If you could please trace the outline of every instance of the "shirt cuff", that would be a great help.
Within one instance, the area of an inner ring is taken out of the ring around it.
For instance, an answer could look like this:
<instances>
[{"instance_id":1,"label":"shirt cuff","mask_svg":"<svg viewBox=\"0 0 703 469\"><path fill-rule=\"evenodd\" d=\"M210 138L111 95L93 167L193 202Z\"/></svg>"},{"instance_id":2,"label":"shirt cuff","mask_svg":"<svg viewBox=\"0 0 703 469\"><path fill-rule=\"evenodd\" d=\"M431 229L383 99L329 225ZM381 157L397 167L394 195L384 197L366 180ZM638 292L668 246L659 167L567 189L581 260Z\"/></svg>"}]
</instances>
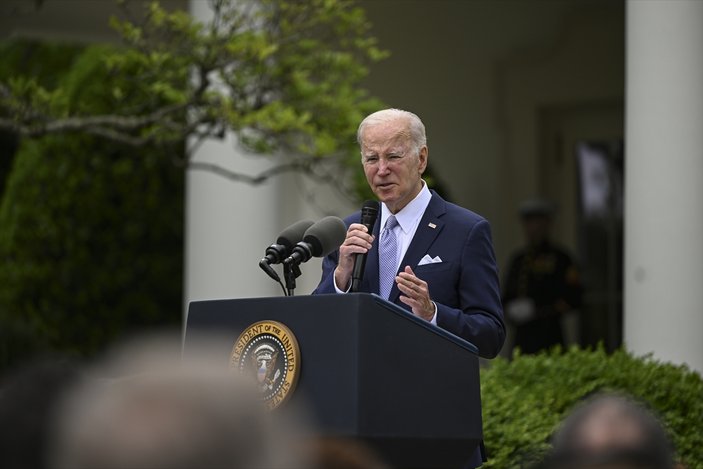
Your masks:
<instances>
[{"instance_id":1,"label":"shirt cuff","mask_svg":"<svg viewBox=\"0 0 703 469\"><path fill-rule=\"evenodd\" d=\"M431 324L436 325L437 325L437 312L438 310L437 305L433 300L432 303L434 306L434 314L431 320L430 321Z\"/></svg>"},{"instance_id":2,"label":"shirt cuff","mask_svg":"<svg viewBox=\"0 0 703 469\"><path fill-rule=\"evenodd\" d=\"M336 283L336 279L333 272L332 277L333 275L333 283L336 293L340 294L347 293L350 291L351 287L351 283L350 281L349 287L346 291L339 289Z\"/></svg>"}]
</instances>

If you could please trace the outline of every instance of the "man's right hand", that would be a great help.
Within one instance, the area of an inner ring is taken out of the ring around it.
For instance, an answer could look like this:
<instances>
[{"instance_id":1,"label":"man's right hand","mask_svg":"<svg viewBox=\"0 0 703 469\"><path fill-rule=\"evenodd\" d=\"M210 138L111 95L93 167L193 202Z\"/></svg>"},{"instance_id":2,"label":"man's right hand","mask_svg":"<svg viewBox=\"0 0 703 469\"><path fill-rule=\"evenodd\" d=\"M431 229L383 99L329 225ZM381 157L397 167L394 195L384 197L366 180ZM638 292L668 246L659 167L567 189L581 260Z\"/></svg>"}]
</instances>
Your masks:
<instances>
[{"instance_id":1,"label":"man's right hand","mask_svg":"<svg viewBox=\"0 0 703 469\"><path fill-rule=\"evenodd\" d=\"M348 229L345 240L339 249L339 255L338 264L334 274L335 278L335 284L340 290L345 291L349 290L354 264L355 254L366 254L371 247L374 240L374 236L368 232L366 227L362 224L354 223Z\"/></svg>"}]
</instances>

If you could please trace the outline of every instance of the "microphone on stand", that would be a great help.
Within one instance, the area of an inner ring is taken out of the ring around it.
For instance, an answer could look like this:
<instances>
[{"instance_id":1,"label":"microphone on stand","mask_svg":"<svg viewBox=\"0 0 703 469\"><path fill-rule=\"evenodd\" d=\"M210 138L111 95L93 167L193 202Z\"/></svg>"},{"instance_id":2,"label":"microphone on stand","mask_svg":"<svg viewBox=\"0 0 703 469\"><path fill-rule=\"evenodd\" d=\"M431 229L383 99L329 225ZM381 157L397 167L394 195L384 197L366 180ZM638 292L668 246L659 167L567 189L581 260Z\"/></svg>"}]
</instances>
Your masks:
<instances>
[{"instance_id":1,"label":"microphone on stand","mask_svg":"<svg viewBox=\"0 0 703 469\"><path fill-rule=\"evenodd\" d=\"M372 233L379 211L379 206L378 202L371 200L367 200L363 205L361 211L361 219L360 223L365 226L370 234ZM354 266L352 276L351 292L357 292L363 277L368 252L361 254L355 254Z\"/></svg>"},{"instance_id":2,"label":"microphone on stand","mask_svg":"<svg viewBox=\"0 0 703 469\"><path fill-rule=\"evenodd\" d=\"M307 261L312 257L323 257L338 248L344 241L346 237L346 226L340 218L333 216L329 216L320 220L308 228L305 233L302 241L297 243L293 249L291 254L283 261L284 265L289 265L296 266Z\"/></svg>"},{"instance_id":3,"label":"microphone on stand","mask_svg":"<svg viewBox=\"0 0 703 469\"><path fill-rule=\"evenodd\" d=\"M308 220L303 220L297 222L283 230L279 235L275 243L268 247L265 252L265 257L260 260L259 265L274 281L280 282L280 278L270 265L282 263L291 253L296 244L302 240L305 233L314 223Z\"/></svg>"}]
</instances>

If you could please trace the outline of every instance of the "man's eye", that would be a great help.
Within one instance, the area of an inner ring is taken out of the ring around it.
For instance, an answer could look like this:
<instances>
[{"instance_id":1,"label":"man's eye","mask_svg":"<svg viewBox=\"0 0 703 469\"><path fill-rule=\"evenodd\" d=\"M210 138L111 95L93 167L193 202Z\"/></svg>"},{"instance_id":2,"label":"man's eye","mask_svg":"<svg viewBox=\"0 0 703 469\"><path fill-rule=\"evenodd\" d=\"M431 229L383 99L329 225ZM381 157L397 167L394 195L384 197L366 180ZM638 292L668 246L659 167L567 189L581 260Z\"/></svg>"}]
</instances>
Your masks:
<instances>
[{"instance_id":1,"label":"man's eye","mask_svg":"<svg viewBox=\"0 0 703 469\"><path fill-rule=\"evenodd\" d=\"M389 160L397 160L401 158L402 156L398 154L390 154L388 157Z\"/></svg>"},{"instance_id":2,"label":"man's eye","mask_svg":"<svg viewBox=\"0 0 703 469\"><path fill-rule=\"evenodd\" d=\"M373 163L379 160L377 156L369 156L365 158L365 161L368 163Z\"/></svg>"}]
</instances>

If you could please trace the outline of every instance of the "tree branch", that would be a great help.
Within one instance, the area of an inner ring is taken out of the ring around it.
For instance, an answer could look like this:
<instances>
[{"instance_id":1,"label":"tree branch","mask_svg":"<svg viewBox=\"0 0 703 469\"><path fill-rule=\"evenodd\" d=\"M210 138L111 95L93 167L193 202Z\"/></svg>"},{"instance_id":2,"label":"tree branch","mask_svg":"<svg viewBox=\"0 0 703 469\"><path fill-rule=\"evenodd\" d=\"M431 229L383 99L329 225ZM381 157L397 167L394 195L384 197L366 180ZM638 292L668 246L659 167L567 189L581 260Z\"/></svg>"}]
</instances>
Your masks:
<instances>
[{"instance_id":1,"label":"tree branch","mask_svg":"<svg viewBox=\"0 0 703 469\"><path fill-rule=\"evenodd\" d=\"M201 162L194 162L192 161L186 164L186 168L191 170L208 171L233 181L248 183L254 185L260 184L275 176L286 173L302 171L310 169L311 163L304 161L299 161L278 165L262 172L254 176L248 175L234 171L213 163Z\"/></svg>"},{"instance_id":2,"label":"tree branch","mask_svg":"<svg viewBox=\"0 0 703 469\"><path fill-rule=\"evenodd\" d=\"M79 101L90 95L78 88L67 93L60 87L55 90L45 89L39 77L0 83L0 128L30 138L59 133L82 133L131 147L156 146L182 168L209 171L231 180L259 184L281 173L300 172L313 180L330 184L340 192L353 193L355 186L346 179L348 166L344 157L354 146L352 138L355 124L348 121L358 113L378 104L355 90L366 71L365 62L375 61L367 37L368 25L363 15L357 14L352 4L341 0L308 3L267 1L209 0L215 17L205 24L180 12L171 12L154 4L144 10L126 7L128 3L142 5L134 0L123 0L124 19L115 25L124 42L122 49L88 58L82 66L97 70L105 77L105 94L113 87L122 93L119 100L111 98L112 111L100 106L100 114L89 115L90 103ZM207 138L221 139L231 131L241 144L256 153L288 154L288 158L277 160L274 167L259 174L245 174L210 163L192 161L191 155ZM82 109L80 115L65 115L74 109ZM82 106L72 105L76 99Z\"/></svg>"}]
</instances>

